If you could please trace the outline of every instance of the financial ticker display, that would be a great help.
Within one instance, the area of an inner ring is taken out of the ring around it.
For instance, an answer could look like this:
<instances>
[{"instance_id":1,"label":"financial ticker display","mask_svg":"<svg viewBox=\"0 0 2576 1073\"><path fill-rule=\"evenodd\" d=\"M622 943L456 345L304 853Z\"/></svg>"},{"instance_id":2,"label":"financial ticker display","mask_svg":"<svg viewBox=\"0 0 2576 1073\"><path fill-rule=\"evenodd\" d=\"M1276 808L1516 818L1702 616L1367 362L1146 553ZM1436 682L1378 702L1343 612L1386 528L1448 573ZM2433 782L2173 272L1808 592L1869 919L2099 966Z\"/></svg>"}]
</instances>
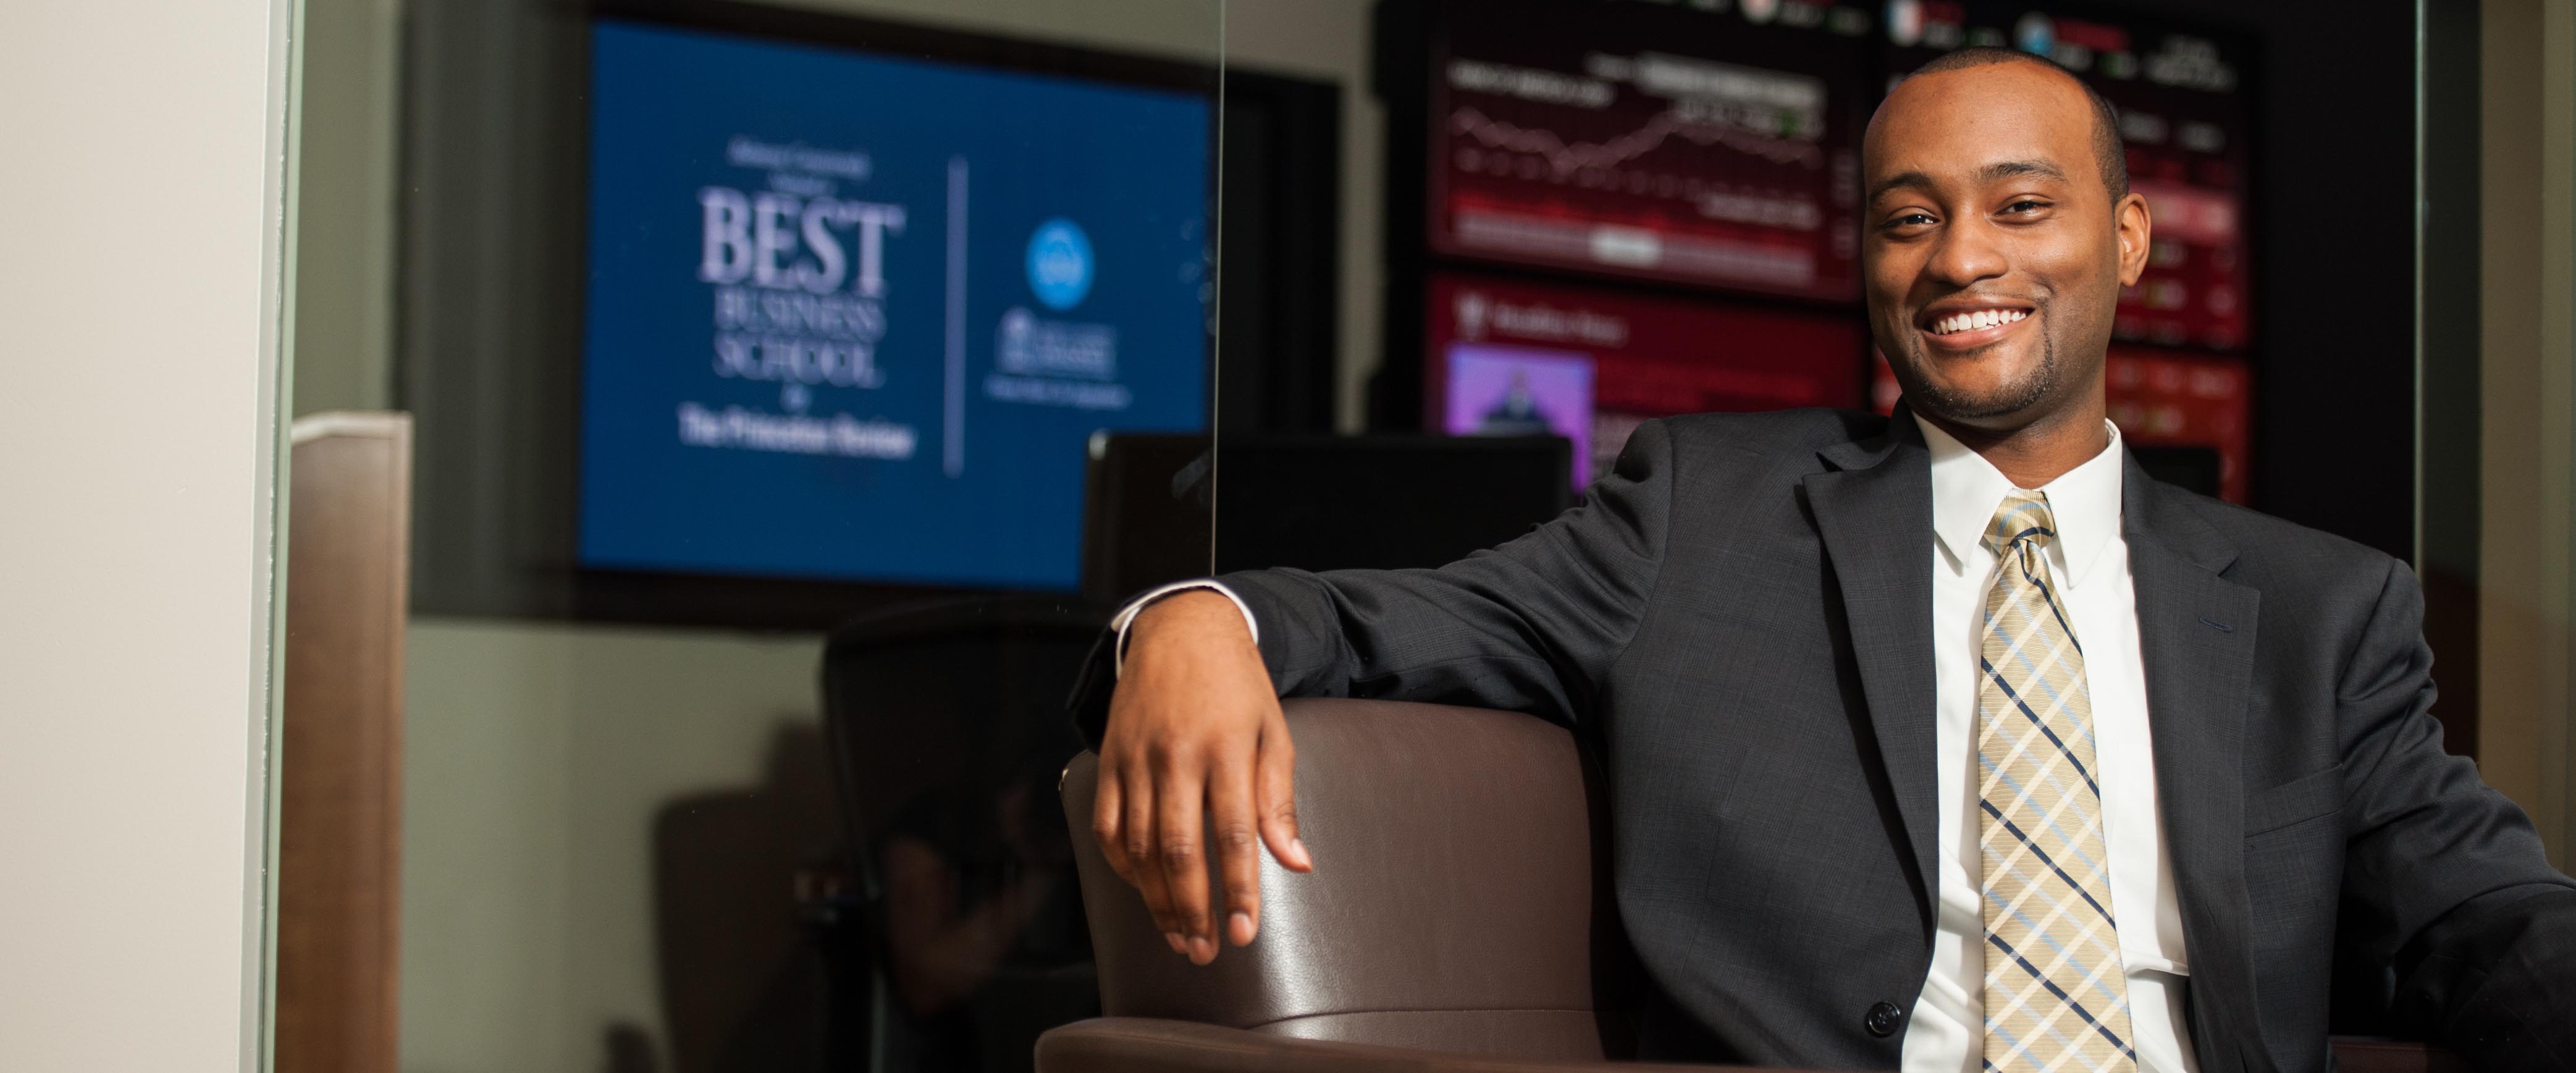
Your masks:
<instances>
[{"instance_id":1,"label":"financial ticker display","mask_svg":"<svg viewBox=\"0 0 2576 1073\"><path fill-rule=\"evenodd\" d=\"M1098 430L1193 432L1206 426L1211 102L1202 95L605 20L592 28L589 204L578 560L589 568L1070 591L1077 586L1085 440Z\"/></svg>"},{"instance_id":2,"label":"financial ticker display","mask_svg":"<svg viewBox=\"0 0 2576 1073\"><path fill-rule=\"evenodd\" d=\"M1429 241L1435 253L1814 299L1851 300L1858 297L1854 240L1859 130L1871 90L1867 17L1857 9L1815 7L1815 24L1712 19L1707 12L1637 3L1452 0L1440 9L1430 70Z\"/></svg>"},{"instance_id":3,"label":"financial ticker display","mask_svg":"<svg viewBox=\"0 0 2576 1073\"><path fill-rule=\"evenodd\" d=\"M1963 46L2005 47L2048 57L2096 88L2118 111L2131 187L2147 199L2155 236L2141 280L2119 296L2108 376L2112 415L2133 445L2214 453L2217 490L2244 503L2250 486L2251 43L2162 22L1987 0L1894 0L1864 4L1798 0L1413 0L1428 14L1423 118L1424 168L1429 275L1423 290L1425 419L1446 432L1554 431L1572 438L1598 475L1639 419L1682 412L1893 403L1894 383L1879 362L1876 393L1865 391L1858 249L1859 150L1868 113L1908 72Z\"/></svg>"},{"instance_id":4,"label":"financial ticker display","mask_svg":"<svg viewBox=\"0 0 2576 1073\"><path fill-rule=\"evenodd\" d=\"M1689 413L1854 405L1862 394L1865 336L1858 319L1838 312L1784 309L1627 292L1611 288L1538 284L1506 277L1443 272L1431 278L1427 397L1432 425L1445 433L1465 435L1558 434L1574 442L1578 488L1606 473L1638 424L1651 418Z\"/></svg>"},{"instance_id":5,"label":"financial ticker display","mask_svg":"<svg viewBox=\"0 0 2576 1073\"><path fill-rule=\"evenodd\" d=\"M1899 78L1944 53L1966 46L2011 47L2055 59L2118 107L2132 187L2149 200L2157 237L2145 277L2122 298L2116 330L2123 340L2226 351L2241 350L2250 338L2247 43L2133 19L2088 18L2025 4L1904 0L1866 7L1785 0L1681 4L1620 0L1426 0L1435 8L1428 75L1428 246L1437 255L1810 299L1857 301L1856 205L1860 138L1869 110Z\"/></svg>"}]
</instances>

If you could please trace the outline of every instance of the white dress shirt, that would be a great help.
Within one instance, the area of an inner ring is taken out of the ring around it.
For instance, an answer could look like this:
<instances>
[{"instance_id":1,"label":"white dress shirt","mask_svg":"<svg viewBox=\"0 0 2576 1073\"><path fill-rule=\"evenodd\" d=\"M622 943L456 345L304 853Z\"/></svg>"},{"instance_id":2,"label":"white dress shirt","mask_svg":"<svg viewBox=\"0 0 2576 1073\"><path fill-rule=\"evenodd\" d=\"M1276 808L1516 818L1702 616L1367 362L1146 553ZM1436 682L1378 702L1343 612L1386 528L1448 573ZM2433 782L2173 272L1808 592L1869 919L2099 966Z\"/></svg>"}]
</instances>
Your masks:
<instances>
[{"instance_id":1,"label":"white dress shirt","mask_svg":"<svg viewBox=\"0 0 2576 1073\"><path fill-rule=\"evenodd\" d=\"M2043 552L2084 653L2087 688L2092 708L2111 897L2128 982L2132 1043L2141 1073L2195 1073L2184 1019L2185 949L2179 911L2162 829L2131 570L2122 529L2123 451L2116 426L2101 454L2043 487L2059 533ZM2013 482L1981 456L1918 416L1930 452L1934 526L1932 627L1936 665L1937 905L1932 965L1903 1039L1903 1073L1974 1073L1982 1067L1984 935L1976 747L1984 603L2001 561L1983 547L1982 535Z\"/></svg>"},{"instance_id":2,"label":"white dress shirt","mask_svg":"<svg viewBox=\"0 0 2576 1073\"><path fill-rule=\"evenodd\" d=\"M2187 970L2181 920L2162 829L2131 570L2121 526L2123 455L2117 426L2109 426L2109 443L2098 456L2043 487L2059 532L2044 552L2085 655L2112 901L2128 983L2132 1042L2141 1073L2197 1073L2184 1021ZM1932 963L1902 1044L1903 1073L1977 1073L1982 1067L1984 937L1975 746L1985 596L1996 578L1999 559L1982 546L1982 534L2013 482L1947 433L1916 418L1931 453L1935 542L1931 562L1936 693L1938 896ZM1176 590L1214 588L1235 603L1258 639L1258 627L1247 605L1224 585L1203 579L1166 585L1131 602L1112 622L1119 635L1116 666L1122 669L1127 630L1141 607Z\"/></svg>"}]
</instances>

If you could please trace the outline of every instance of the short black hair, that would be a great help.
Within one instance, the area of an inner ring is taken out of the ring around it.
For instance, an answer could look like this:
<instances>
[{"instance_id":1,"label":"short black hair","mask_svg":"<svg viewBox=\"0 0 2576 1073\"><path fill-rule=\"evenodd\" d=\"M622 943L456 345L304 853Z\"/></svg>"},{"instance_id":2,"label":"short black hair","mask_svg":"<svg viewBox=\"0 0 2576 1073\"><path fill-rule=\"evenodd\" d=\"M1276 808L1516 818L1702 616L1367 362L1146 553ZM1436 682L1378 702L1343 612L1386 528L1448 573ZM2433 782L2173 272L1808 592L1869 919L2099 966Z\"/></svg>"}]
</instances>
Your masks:
<instances>
[{"instance_id":1,"label":"short black hair","mask_svg":"<svg viewBox=\"0 0 2576 1073\"><path fill-rule=\"evenodd\" d=\"M1936 58L1914 71L1913 75L1932 74L2008 62L2026 62L2040 65L2067 77L2083 90L2092 108L2094 119L2093 142L2101 177L2115 203L2128 194L2130 188L2116 108L2086 81L2048 58L2031 53L2002 47L1979 46L1960 49Z\"/></svg>"}]
</instances>

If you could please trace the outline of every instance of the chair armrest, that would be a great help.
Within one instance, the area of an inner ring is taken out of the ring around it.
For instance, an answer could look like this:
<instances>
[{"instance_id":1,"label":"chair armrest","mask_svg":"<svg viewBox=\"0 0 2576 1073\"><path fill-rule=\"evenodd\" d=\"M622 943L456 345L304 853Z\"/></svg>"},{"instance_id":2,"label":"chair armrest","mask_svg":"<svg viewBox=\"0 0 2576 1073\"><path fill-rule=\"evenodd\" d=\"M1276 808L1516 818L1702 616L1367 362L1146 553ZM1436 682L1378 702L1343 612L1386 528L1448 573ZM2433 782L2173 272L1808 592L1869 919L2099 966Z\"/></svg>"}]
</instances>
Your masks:
<instances>
[{"instance_id":1,"label":"chair armrest","mask_svg":"<svg viewBox=\"0 0 2576 1073\"><path fill-rule=\"evenodd\" d=\"M1191 1022L1145 1018L1095 1018L1063 1026L1041 1035L1036 1050L1037 1073L1546 1073L1698 1073L1746 1067L1598 1061L1545 1061L1305 1039ZM2467 1073L2468 1066L2452 1052L2420 1043L2338 1038L2332 1045L2340 1073Z\"/></svg>"},{"instance_id":2,"label":"chair armrest","mask_svg":"<svg viewBox=\"0 0 2576 1073\"><path fill-rule=\"evenodd\" d=\"M1066 1025L1041 1035L1036 1050L1037 1073L1660 1073L1703 1073L1740 1067L1625 1062L1536 1060L1307 1039L1185 1021L1144 1018L1097 1018Z\"/></svg>"}]
</instances>

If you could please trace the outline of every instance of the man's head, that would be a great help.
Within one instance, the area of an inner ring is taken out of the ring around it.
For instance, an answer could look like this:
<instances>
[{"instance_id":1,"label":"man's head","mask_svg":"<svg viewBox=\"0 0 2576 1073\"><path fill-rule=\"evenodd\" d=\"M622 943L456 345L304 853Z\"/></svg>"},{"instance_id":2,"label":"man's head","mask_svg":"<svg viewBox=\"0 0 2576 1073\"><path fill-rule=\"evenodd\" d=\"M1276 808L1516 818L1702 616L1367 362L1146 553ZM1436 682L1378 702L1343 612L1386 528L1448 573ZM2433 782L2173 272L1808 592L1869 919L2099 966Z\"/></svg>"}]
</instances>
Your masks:
<instances>
[{"instance_id":1,"label":"man's head","mask_svg":"<svg viewBox=\"0 0 2576 1073\"><path fill-rule=\"evenodd\" d=\"M1872 330L1914 409L1949 425L2003 433L2055 419L2099 414L2103 365L2120 288L2135 282L2145 262L2151 224L2144 200L2130 193L2114 113L2106 102L2066 71L2032 55L2000 49L1968 49L1939 58L1899 84L1871 120L1864 143L1863 259Z\"/></svg>"}]
</instances>

